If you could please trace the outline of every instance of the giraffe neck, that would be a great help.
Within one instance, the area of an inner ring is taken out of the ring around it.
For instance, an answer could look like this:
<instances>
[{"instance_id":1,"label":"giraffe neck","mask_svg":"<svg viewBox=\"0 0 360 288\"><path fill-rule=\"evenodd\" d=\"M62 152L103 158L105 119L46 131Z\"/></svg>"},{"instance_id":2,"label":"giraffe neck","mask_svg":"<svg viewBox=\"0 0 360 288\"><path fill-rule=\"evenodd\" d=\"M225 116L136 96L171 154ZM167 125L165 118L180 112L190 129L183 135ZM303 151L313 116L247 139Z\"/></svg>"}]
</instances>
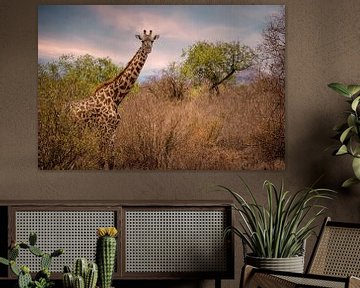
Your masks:
<instances>
[{"instance_id":1,"label":"giraffe neck","mask_svg":"<svg viewBox=\"0 0 360 288\"><path fill-rule=\"evenodd\" d=\"M147 58L148 53L145 52L141 46L140 48L133 57L122 72L114 79L113 84L113 100L118 107L120 103L129 92L133 86L139 75L141 70L144 65Z\"/></svg>"}]
</instances>

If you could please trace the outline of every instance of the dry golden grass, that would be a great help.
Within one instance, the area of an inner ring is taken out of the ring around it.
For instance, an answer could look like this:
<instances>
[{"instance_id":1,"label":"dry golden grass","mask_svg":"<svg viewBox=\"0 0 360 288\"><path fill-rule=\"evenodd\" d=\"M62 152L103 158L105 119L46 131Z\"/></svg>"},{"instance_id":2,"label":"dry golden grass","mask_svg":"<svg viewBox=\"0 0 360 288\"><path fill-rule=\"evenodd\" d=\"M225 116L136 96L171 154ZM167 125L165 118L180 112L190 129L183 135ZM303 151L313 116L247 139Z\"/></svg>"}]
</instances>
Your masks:
<instances>
[{"instance_id":1,"label":"dry golden grass","mask_svg":"<svg viewBox=\"0 0 360 288\"><path fill-rule=\"evenodd\" d=\"M129 94L120 107L121 122L117 131L115 169L214 169L218 170L267 169L284 169L284 113L282 105L279 106L273 93L266 90L260 82L248 86L238 87L231 87L223 90L219 96L209 94L205 88L190 89L181 102L154 94L154 85L148 89L142 88L138 93Z\"/></svg>"}]
</instances>

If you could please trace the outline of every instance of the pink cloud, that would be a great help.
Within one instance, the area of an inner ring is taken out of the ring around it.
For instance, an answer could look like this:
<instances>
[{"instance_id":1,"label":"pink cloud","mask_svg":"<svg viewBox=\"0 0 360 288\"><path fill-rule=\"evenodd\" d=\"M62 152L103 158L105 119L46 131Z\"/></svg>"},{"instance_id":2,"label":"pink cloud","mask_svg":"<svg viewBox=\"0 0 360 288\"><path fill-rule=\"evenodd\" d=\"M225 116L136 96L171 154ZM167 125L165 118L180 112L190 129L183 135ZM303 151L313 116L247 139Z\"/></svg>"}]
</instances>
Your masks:
<instances>
[{"instance_id":1,"label":"pink cloud","mask_svg":"<svg viewBox=\"0 0 360 288\"><path fill-rule=\"evenodd\" d=\"M72 54L76 56L87 54L92 55L96 57L110 57L114 62L119 63L123 63L127 61L120 55L123 53L115 53L114 51L105 49L103 47L81 40L82 39L67 41L58 39L42 38L38 40L38 55L44 58L57 58L64 54Z\"/></svg>"},{"instance_id":2,"label":"pink cloud","mask_svg":"<svg viewBox=\"0 0 360 288\"><path fill-rule=\"evenodd\" d=\"M192 40L202 34L197 30L192 26L188 24L191 22L186 20L186 15L182 15L178 13L166 16L165 18L163 14L151 13L144 11L136 11L133 9L125 6L124 9L115 9L110 6L93 6L92 9L106 24L116 28L120 31L142 32L145 29L149 30L152 29L156 34L160 34L163 39L163 37L170 38L175 38L178 40Z\"/></svg>"},{"instance_id":3,"label":"pink cloud","mask_svg":"<svg viewBox=\"0 0 360 288\"><path fill-rule=\"evenodd\" d=\"M68 41L52 39L42 39L44 38L38 40L38 55L44 58L49 59L56 59L60 56L66 54L72 54L76 56L84 55L89 54L95 57L109 57L114 63L119 64L126 65L138 49L124 53L111 51L112 50L105 50L94 46L89 43L83 42L81 40L75 41ZM147 62L145 63L144 70L155 70L161 69L166 67L168 63L172 61L172 55L168 53L153 52L150 55Z\"/></svg>"},{"instance_id":4,"label":"pink cloud","mask_svg":"<svg viewBox=\"0 0 360 288\"><path fill-rule=\"evenodd\" d=\"M194 27L193 20L189 18L186 14L179 12L174 12L169 15L165 15L161 13L151 12L144 10L136 11L136 6L126 6L114 8L111 6L91 6L91 8L105 24L115 28L120 32L124 31L141 33L144 29L148 30L152 29L156 34L160 34L162 39L167 39L189 44L201 40L219 41L228 38L227 41L238 40L251 46L258 42L254 37L249 38L249 33L246 28L236 27L230 27L226 25L211 25Z\"/></svg>"}]
</instances>

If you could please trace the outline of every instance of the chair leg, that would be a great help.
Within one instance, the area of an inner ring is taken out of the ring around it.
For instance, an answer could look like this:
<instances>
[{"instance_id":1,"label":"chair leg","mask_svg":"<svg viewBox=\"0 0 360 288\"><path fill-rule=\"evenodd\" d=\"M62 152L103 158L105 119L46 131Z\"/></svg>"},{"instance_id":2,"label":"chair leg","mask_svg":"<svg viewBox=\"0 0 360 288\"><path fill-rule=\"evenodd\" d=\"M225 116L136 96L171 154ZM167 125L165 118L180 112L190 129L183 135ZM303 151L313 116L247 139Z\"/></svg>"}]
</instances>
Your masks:
<instances>
[{"instance_id":1,"label":"chair leg","mask_svg":"<svg viewBox=\"0 0 360 288\"><path fill-rule=\"evenodd\" d=\"M243 266L241 276L239 288L244 288L248 287L252 275L255 268L249 265L244 265L244 268Z\"/></svg>"},{"instance_id":2,"label":"chair leg","mask_svg":"<svg viewBox=\"0 0 360 288\"><path fill-rule=\"evenodd\" d=\"M349 276L349 286L347 287L352 288L360 288L360 278L355 277L351 276L350 278Z\"/></svg>"},{"instance_id":3,"label":"chair leg","mask_svg":"<svg viewBox=\"0 0 360 288\"><path fill-rule=\"evenodd\" d=\"M221 278L216 278L215 281L215 288L221 288Z\"/></svg>"}]
</instances>

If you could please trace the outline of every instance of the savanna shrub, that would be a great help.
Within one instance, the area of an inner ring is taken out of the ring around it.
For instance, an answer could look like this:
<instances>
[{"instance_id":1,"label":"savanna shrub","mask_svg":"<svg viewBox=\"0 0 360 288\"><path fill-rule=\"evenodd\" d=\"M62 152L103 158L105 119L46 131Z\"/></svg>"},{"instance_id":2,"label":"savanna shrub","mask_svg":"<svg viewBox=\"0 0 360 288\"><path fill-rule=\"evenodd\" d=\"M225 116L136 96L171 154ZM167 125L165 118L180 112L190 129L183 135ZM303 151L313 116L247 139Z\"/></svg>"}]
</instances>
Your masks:
<instances>
[{"instance_id":1,"label":"savanna shrub","mask_svg":"<svg viewBox=\"0 0 360 288\"><path fill-rule=\"evenodd\" d=\"M41 169L56 169L60 170L67 169L96 169L100 168L100 140L96 132L86 127L77 125L69 116L67 105L70 101L87 97L90 95L97 85L102 82L104 78L110 78L116 75L118 69L108 58L95 58L88 55L77 57L71 56L62 56L56 61L50 63L38 65L38 122L39 126L38 133L38 167Z\"/></svg>"}]
</instances>

